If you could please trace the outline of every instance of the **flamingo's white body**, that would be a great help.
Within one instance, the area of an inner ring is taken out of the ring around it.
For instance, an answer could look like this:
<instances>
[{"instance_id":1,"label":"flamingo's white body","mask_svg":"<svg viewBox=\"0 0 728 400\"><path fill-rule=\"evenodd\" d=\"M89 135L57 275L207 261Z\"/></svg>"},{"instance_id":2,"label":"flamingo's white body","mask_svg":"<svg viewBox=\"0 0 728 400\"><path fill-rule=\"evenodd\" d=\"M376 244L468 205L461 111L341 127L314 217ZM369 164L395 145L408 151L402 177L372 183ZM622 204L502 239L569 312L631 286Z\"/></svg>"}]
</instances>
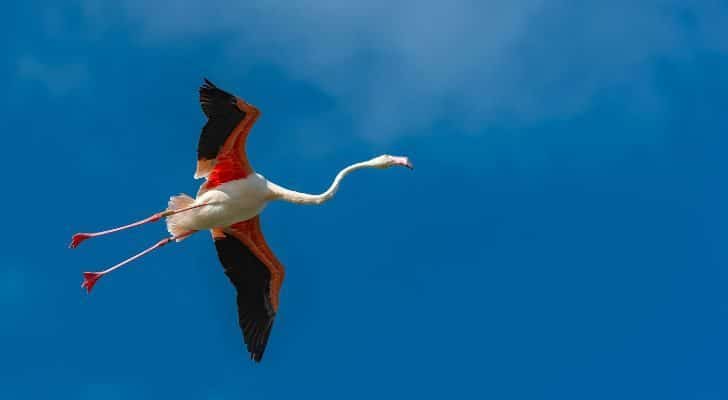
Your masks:
<instances>
[{"instance_id":1,"label":"flamingo's white body","mask_svg":"<svg viewBox=\"0 0 728 400\"><path fill-rule=\"evenodd\" d=\"M226 182L212 189L200 192L195 200L185 195L175 196L170 199L169 209L173 210L188 207L193 208L188 211L167 217L167 225L172 235L179 235L189 231L205 230L223 226L228 226L240 221L244 221L259 215L269 202L275 200L281 200L297 204L318 205L332 198L344 177L355 170L365 168L384 168L395 165L403 165L411 168L409 161L406 157L383 155L368 161L353 164L341 170L328 190L318 195L308 194L287 189L268 180L263 176L257 173L253 173L244 178Z\"/></svg>"},{"instance_id":2,"label":"flamingo's white body","mask_svg":"<svg viewBox=\"0 0 728 400\"><path fill-rule=\"evenodd\" d=\"M281 200L299 204L321 204L334 196L343 178L353 171L364 168L386 168L397 165L413 168L406 157L383 155L370 160L350 165L339 172L330 187L322 194L310 194L293 191L277 185L254 171L247 161L244 148L247 135L259 114L257 108L222 90L206 80L200 89L200 103L209 120L203 129L198 148L198 163L195 178L202 177L207 178L195 198L182 194L171 197L167 209L135 223L101 232L75 234L70 247L74 248L88 238L105 235L167 218L167 228L171 235L148 249L101 272L85 272L83 286L89 293L99 278L173 241L179 241L199 231L210 230L226 274L237 289L239 322L252 359L261 360L278 306L278 294L286 271L268 246L263 237L258 216L270 201Z\"/></svg>"},{"instance_id":3,"label":"flamingo's white body","mask_svg":"<svg viewBox=\"0 0 728 400\"><path fill-rule=\"evenodd\" d=\"M184 201L179 205L175 204L175 200L192 199L183 195L172 197L169 205L171 209L199 205L200 207L169 217L167 222L171 235L177 235L186 231L197 231L232 225L236 222L247 220L260 214L268 202L273 199L273 193L270 187L270 183L261 174L253 173L245 178L226 182L215 188L202 192L195 200L188 203Z\"/></svg>"}]
</instances>

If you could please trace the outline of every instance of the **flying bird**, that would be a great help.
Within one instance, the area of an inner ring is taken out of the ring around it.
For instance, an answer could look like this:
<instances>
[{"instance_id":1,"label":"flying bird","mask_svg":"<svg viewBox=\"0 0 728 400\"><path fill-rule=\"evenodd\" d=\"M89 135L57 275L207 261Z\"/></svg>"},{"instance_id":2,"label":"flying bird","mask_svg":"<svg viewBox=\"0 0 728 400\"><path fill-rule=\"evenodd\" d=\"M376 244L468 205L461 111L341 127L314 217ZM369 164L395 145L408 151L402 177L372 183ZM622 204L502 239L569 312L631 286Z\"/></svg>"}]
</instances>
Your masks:
<instances>
[{"instance_id":1,"label":"flying bird","mask_svg":"<svg viewBox=\"0 0 728 400\"><path fill-rule=\"evenodd\" d=\"M285 268L266 243L261 229L259 216L268 202L279 200L306 205L319 205L331 199L337 191L343 178L351 172L365 168L388 168L394 166L402 166L412 169L412 165L407 157L383 155L347 166L338 173L329 188L321 194L310 194L294 191L275 184L254 170L248 161L245 146L249 132L260 115L260 111L244 100L219 88L206 79L199 89L199 103L208 120L202 129L198 144L195 179L205 178L195 197L179 194L170 198L166 209L134 223L95 233L78 233L73 236L69 247L75 248L87 239L106 235L165 219L167 229L170 235L147 249L101 272L84 272L82 286L89 294L100 278L145 255L170 243L179 242L199 231L209 230L225 273L237 291L238 320L250 358L259 363L262 359L279 305L279 294L285 275Z\"/></svg>"}]
</instances>

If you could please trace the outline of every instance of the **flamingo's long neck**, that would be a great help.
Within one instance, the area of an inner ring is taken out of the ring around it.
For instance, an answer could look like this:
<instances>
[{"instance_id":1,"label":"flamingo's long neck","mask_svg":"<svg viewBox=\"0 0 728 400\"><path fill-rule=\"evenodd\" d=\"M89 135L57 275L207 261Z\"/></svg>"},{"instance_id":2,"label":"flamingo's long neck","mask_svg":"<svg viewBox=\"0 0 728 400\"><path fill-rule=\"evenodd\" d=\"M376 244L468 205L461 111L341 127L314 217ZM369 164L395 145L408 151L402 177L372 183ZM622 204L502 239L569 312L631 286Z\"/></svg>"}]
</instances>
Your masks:
<instances>
[{"instance_id":1,"label":"flamingo's long neck","mask_svg":"<svg viewBox=\"0 0 728 400\"><path fill-rule=\"evenodd\" d=\"M370 160L353 164L341 170L336 176L329 188L324 192L320 194L311 194L294 191L269 182L269 187L274 196L274 198L293 203L308 205L319 205L333 198L338 189L343 178L350 173L359 169L376 167Z\"/></svg>"}]
</instances>

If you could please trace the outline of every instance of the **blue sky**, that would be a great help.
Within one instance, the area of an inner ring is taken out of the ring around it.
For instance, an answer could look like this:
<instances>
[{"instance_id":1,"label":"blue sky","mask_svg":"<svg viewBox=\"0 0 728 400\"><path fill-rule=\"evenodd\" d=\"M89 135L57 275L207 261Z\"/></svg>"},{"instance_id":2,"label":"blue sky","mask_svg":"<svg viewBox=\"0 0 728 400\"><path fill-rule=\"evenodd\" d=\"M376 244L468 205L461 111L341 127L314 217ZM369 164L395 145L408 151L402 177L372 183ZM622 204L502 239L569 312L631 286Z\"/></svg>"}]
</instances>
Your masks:
<instances>
[{"instance_id":1,"label":"blue sky","mask_svg":"<svg viewBox=\"0 0 728 400\"><path fill-rule=\"evenodd\" d=\"M0 269L0 397L4 399L205 399L276 398L728 399L728 334L726 177L728 82L728 5L721 1L570 2L529 0L474 2L387 1L289 2L86 0L66 2L14 2L0 16L5 56L0 63L6 176L4 250ZM410 155L416 170L363 171L346 179L335 200L319 208L272 203L261 218L267 240L288 270L277 319L263 363L255 366L245 355L236 321L234 295L206 234L158 252L101 281L90 297L79 288L81 271L102 269L164 237L162 223L91 242L74 251L65 248L73 232L105 228L138 219L163 208L169 195L194 191L195 147L204 118L197 103L197 88L204 76L258 106L263 114L247 142L251 161L258 171L279 184L309 192L324 190L340 167L383 153Z\"/></svg>"}]
</instances>

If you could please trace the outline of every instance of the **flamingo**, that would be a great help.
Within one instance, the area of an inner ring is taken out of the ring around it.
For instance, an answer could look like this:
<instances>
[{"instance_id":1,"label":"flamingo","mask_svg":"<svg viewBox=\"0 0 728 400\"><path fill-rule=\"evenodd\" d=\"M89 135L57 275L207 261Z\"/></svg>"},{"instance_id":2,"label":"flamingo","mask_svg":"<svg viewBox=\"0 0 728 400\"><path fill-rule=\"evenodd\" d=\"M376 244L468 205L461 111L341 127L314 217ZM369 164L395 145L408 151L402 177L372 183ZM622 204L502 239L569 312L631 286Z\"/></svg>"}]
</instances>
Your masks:
<instances>
[{"instance_id":1,"label":"flamingo","mask_svg":"<svg viewBox=\"0 0 728 400\"><path fill-rule=\"evenodd\" d=\"M165 219L169 235L143 251L100 272L84 272L82 286L89 294L100 278L170 243L179 242L199 231L209 230L225 273L237 292L238 320L251 360L261 362L279 305L279 294L285 275L285 268L270 249L261 231L259 215L269 202L279 200L305 205L319 205L333 198L343 178L354 171L366 168L384 169L394 166L413 168L407 157L384 155L350 165L340 170L328 189L320 194L301 193L279 186L254 171L248 161L245 146L249 132L260 115L260 110L242 99L217 87L205 78L199 89L199 103L208 120L202 129L198 144L195 179L206 178L194 198L183 193L170 198L166 209L134 223L95 233L78 233L73 236L69 248L76 248L87 239L107 235Z\"/></svg>"}]
</instances>

